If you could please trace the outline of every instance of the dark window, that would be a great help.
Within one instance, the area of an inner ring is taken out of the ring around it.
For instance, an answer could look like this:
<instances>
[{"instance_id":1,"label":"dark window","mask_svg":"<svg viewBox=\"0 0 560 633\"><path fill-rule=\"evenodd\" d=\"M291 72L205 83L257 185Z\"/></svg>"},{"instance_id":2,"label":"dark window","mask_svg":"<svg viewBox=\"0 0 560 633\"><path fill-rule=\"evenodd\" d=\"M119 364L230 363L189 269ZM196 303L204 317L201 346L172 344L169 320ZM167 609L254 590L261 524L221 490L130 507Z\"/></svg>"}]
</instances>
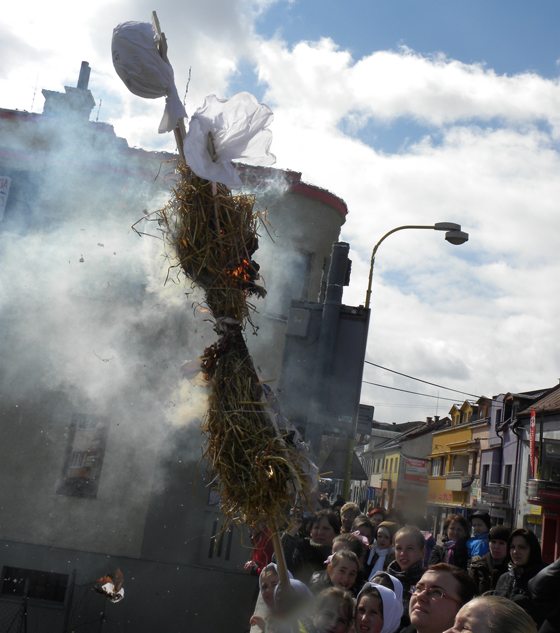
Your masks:
<instances>
[{"instance_id":1,"label":"dark window","mask_svg":"<svg viewBox=\"0 0 560 633\"><path fill-rule=\"evenodd\" d=\"M489 465L484 465L482 471L482 487L487 487L489 482Z\"/></svg>"},{"instance_id":2,"label":"dark window","mask_svg":"<svg viewBox=\"0 0 560 633\"><path fill-rule=\"evenodd\" d=\"M499 409L496 412L495 425L497 428L499 427L501 423L501 419L502 411L503 410Z\"/></svg>"},{"instance_id":3,"label":"dark window","mask_svg":"<svg viewBox=\"0 0 560 633\"><path fill-rule=\"evenodd\" d=\"M2 576L1 595L20 597L25 597L42 600L47 600L60 603L64 602L69 579L68 575L49 572L45 572L11 567L4 567Z\"/></svg>"},{"instance_id":4,"label":"dark window","mask_svg":"<svg viewBox=\"0 0 560 633\"><path fill-rule=\"evenodd\" d=\"M109 418L84 414L74 414L71 421L67 446L61 481L56 493L65 495L95 498L97 494L105 450L109 426Z\"/></svg>"},{"instance_id":5,"label":"dark window","mask_svg":"<svg viewBox=\"0 0 560 633\"><path fill-rule=\"evenodd\" d=\"M511 484L512 474L512 465L510 464L505 466L504 477L504 484L508 486L512 485Z\"/></svg>"}]
</instances>

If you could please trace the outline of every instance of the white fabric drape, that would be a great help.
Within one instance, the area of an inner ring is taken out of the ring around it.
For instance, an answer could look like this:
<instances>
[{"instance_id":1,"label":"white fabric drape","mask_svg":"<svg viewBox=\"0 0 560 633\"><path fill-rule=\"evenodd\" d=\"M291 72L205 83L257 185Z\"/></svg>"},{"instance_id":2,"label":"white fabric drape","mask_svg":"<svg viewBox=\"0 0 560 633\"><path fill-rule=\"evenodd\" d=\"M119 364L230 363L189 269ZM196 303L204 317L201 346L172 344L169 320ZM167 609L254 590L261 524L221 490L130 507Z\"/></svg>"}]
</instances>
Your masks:
<instances>
[{"instance_id":1,"label":"white fabric drape","mask_svg":"<svg viewBox=\"0 0 560 633\"><path fill-rule=\"evenodd\" d=\"M273 112L264 104L260 104L254 96L246 92L240 92L227 99L221 99L213 95L206 97L204 104L192 116L184 144L184 151L186 162L199 177L224 184L231 189L239 189L243 184L230 161L238 159L256 165L273 165L276 159L269 151L272 140L272 132L267 128L273 119Z\"/></svg>"},{"instance_id":2,"label":"white fabric drape","mask_svg":"<svg viewBox=\"0 0 560 633\"><path fill-rule=\"evenodd\" d=\"M159 134L172 131L177 125L180 118L187 116L185 109L179 97L174 80L174 74L171 65L163 60L160 55L156 44L158 37L150 23L136 22L129 21L120 24L113 30L112 47L113 64L117 73L131 92L140 97L152 99L166 96L166 104L163 117L158 128Z\"/></svg>"}]
</instances>

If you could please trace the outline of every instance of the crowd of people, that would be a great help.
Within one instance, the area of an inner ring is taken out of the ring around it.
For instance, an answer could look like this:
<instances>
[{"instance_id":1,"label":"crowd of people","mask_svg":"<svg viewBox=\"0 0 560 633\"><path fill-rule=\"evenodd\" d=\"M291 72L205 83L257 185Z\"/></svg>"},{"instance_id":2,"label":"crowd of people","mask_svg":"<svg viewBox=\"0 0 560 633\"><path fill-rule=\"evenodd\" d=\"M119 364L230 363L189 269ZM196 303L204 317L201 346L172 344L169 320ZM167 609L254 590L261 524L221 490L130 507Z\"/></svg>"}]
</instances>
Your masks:
<instances>
[{"instance_id":1,"label":"crowd of people","mask_svg":"<svg viewBox=\"0 0 560 633\"><path fill-rule=\"evenodd\" d=\"M405 517L398 511L371 507L365 514L353 503L330 504L323 497L320 511L295 523L281 538L290 586L283 586L273 553L269 529L264 525L252 531L253 559L245 567L259 577L259 592L254 615L250 622L252 633L458 633L560 633L560 559L548 566L543 563L539 541L531 529L510 530L502 525L492 525L490 517L486 512L476 512L467 519L457 514L447 517L437 539L430 533L422 517Z\"/></svg>"}]
</instances>

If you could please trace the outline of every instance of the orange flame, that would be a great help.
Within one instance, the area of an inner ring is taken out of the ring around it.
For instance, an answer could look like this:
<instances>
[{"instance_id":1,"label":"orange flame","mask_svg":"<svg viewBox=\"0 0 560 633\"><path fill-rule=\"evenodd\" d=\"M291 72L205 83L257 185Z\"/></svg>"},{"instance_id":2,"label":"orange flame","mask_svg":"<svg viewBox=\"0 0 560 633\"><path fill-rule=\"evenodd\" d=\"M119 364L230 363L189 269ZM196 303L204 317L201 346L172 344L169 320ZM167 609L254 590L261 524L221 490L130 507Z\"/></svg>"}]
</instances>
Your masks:
<instances>
[{"instance_id":1,"label":"orange flame","mask_svg":"<svg viewBox=\"0 0 560 633\"><path fill-rule=\"evenodd\" d=\"M121 589L124 579L122 572L118 568L114 575L109 574L101 578L97 581L97 584L104 585L111 582L114 586L114 591L117 592Z\"/></svg>"}]
</instances>

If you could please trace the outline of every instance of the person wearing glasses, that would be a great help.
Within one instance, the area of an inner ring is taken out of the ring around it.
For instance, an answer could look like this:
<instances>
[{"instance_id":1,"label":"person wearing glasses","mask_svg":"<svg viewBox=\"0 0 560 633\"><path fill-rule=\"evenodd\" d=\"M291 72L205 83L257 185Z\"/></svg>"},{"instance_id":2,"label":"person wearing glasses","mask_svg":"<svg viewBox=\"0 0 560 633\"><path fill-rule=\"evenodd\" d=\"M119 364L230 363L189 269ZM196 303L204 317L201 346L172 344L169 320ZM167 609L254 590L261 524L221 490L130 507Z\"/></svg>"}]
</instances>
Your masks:
<instances>
[{"instance_id":1,"label":"person wearing glasses","mask_svg":"<svg viewBox=\"0 0 560 633\"><path fill-rule=\"evenodd\" d=\"M410 588L411 598L409 607L410 625L401 633L442 633L453 626L456 616L460 609L476 595L476 585L471 577L463 570L445 563L439 563L428 568L418 582Z\"/></svg>"}]
</instances>

